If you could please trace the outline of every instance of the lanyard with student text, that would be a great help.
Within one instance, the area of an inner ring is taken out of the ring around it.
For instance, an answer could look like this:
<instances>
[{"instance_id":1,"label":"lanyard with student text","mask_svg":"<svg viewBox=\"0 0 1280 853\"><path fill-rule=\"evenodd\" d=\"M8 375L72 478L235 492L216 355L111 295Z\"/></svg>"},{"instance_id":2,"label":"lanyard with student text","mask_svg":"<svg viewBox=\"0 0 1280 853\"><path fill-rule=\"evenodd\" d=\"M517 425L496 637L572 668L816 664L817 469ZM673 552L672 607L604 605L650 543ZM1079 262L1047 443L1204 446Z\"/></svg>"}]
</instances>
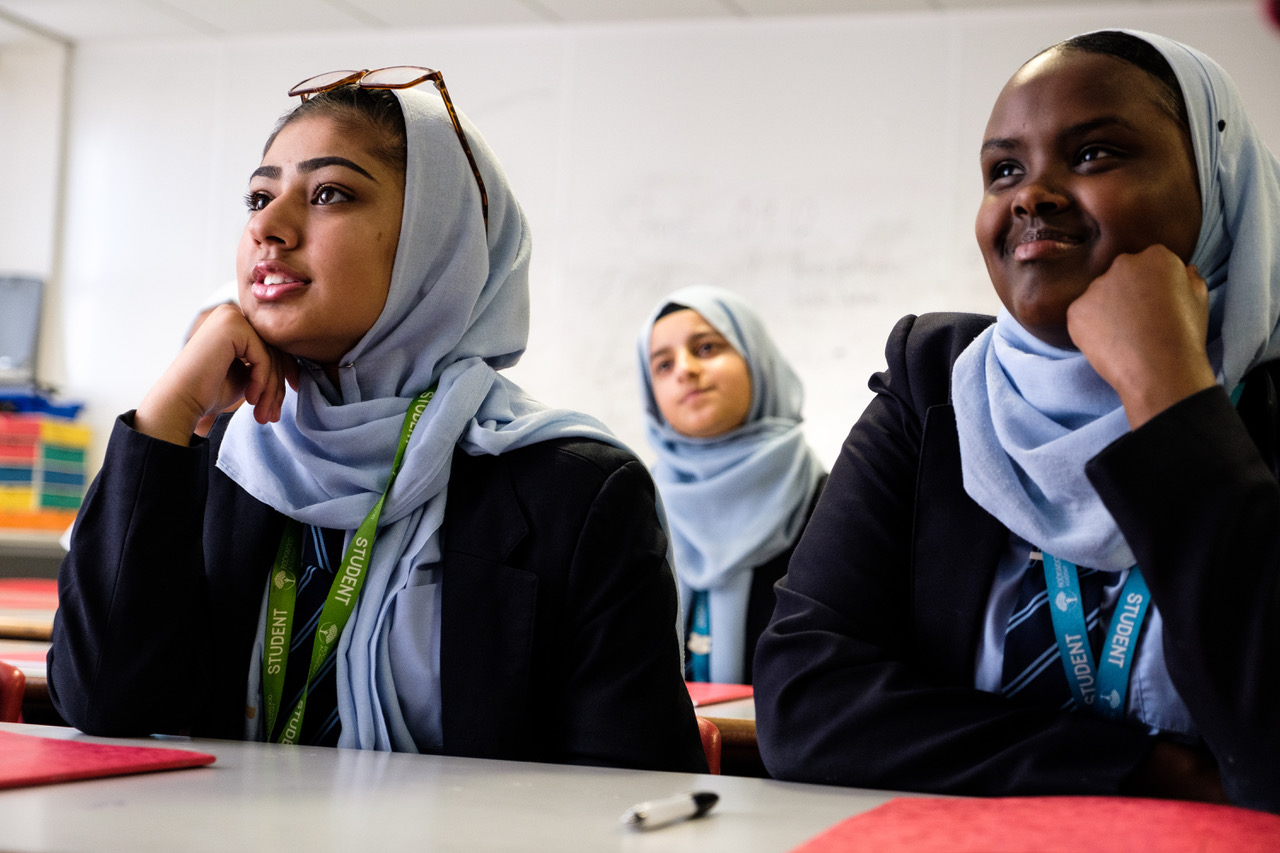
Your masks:
<instances>
[{"instance_id":1,"label":"lanyard with student text","mask_svg":"<svg viewBox=\"0 0 1280 853\"><path fill-rule=\"evenodd\" d=\"M1041 556L1049 598L1050 610L1060 657L1077 706L1110 720L1123 720L1131 668L1138 638L1150 601L1150 594L1139 567L1134 564L1122 589L1107 634L1100 661L1095 662L1089 642L1076 565L1045 552ZM1237 407L1245 386L1241 381L1228 394L1233 407Z\"/></svg>"},{"instance_id":2,"label":"lanyard with student text","mask_svg":"<svg viewBox=\"0 0 1280 853\"><path fill-rule=\"evenodd\" d=\"M384 492L359 526L344 554L322 608L314 637L309 671L303 684L301 697L288 718L279 739L280 743L297 743L305 710L308 691L322 665L333 649L353 611L363 583L383 505L400 469L410 436L434 394L434 386L417 397L406 412L397 449ZM285 673L290 643L300 560L301 523L288 519L281 539L270 580L262 667L267 740L272 738L283 695Z\"/></svg>"},{"instance_id":3,"label":"lanyard with student text","mask_svg":"<svg viewBox=\"0 0 1280 853\"><path fill-rule=\"evenodd\" d=\"M1100 659L1096 664L1089 642L1076 565L1044 552L1043 562L1049 605L1060 657L1077 706L1107 719L1123 720L1130 673L1139 633L1147 612L1150 596L1139 567L1133 566L1123 587L1108 629Z\"/></svg>"}]
</instances>

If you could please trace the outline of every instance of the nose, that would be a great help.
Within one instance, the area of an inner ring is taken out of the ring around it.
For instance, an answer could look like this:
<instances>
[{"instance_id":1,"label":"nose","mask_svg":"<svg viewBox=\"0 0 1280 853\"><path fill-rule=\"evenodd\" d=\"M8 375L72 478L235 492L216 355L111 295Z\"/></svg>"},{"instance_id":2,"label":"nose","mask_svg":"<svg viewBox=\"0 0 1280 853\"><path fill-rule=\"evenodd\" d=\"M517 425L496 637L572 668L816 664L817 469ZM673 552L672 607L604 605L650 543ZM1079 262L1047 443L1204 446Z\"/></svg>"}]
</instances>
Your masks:
<instances>
[{"instance_id":1,"label":"nose","mask_svg":"<svg viewBox=\"0 0 1280 853\"><path fill-rule=\"evenodd\" d=\"M685 350L679 350L676 354L676 374L682 379L698 375L698 360L693 357Z\"/></svg>"},{"instance_id":2,"label":"nose","mask_svg":"<svg viewBox=\"0 0 1280 853\"><path fill-rule=\"evenodd\" d=\"M249 233L257 243L274 245L280 248L295 248L300 238L298 218L286 198L280 197L272 200L264 207L252 215L246 227Z\"/></svg>"},{"instance_id":3,"label":"nose","mask_svg":"<svg viewBox=\"0 0 1280 853\"><path fill-rule=\"evenodd\" d=\"M1029 176L1021 184L1013 195L1012 205L1015 215L1041 217L1061 211L1070 205L1070 198L1058 183L1045 176Z\"/></svg>"}]
</instances>

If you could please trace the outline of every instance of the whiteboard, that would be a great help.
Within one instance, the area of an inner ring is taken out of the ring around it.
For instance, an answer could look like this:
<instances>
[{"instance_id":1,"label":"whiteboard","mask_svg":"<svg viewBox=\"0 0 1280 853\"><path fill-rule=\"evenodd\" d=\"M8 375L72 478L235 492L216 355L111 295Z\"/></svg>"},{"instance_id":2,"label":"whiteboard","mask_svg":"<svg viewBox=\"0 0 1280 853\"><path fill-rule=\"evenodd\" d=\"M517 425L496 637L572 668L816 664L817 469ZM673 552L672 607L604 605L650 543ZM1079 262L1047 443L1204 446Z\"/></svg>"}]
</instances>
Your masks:
<instances>
[{"instance_id":1,"label":"whiteboard","mask_svg":"<svg viewBox=\"0 0 1280 853\"><path fill-rule=\"evenodd\" d=\"M511 376L548 404L579 409L600 417L645 458L635 347L639 325L664 294L697 281L735 289L755 305L806 385L806 434L828 464L869 398L866 379L883 365L883 340L901 315L934 310L994 311L997 305L974 241L973 222L981 189L976 154L990 107L1005 80L1039 48L1098 26L1130 26L1178 37L1219 58L1233 73L1273 149L1280 149L1273 81L1280 79L1280 42L1250 3L1114 3L1068 7L1026 4L983 11L437 30L405 29L337 38L304 33L178 42L101 43L77 47L70 115L66 221L58 293L64 389L88 402L99 455L115 414L136 405L173 355L200 299L232 275L234 250L246 216L240 198L289 85L326 68L426 64L444 70L454 102L472 118L502 160L533 231L531 344ZM121 348L121 330L128 330L128 363L102 357Z\"/></svg>"}]
</instances>

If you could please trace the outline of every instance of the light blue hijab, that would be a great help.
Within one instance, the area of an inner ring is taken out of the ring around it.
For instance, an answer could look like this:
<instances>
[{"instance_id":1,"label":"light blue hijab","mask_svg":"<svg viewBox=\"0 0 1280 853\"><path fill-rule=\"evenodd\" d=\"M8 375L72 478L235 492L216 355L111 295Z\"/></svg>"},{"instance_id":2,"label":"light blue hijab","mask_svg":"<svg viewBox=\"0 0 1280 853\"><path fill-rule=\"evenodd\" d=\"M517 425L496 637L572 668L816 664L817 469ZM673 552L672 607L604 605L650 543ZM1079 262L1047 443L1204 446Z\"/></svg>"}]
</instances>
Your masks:
<instances>
[{"instance_id":1,"label":"light blue hijab","mask_svg":"<svg viewBox=\"0 0 1280 853\"><path fill-rule=\"evenodd\" d=\"M648 441L659 456L652 472L668 514L682 605L686 613L694 591L708 591L712 644L710 660L712 682L742 682L747 609L753 569L793 546L803 530L811 497L825 471L801 432L803 389L798 377L773 342L757 315L738 294L705 285L678 289L655 306L637 339L637 354ZM690 438L675 431L663 418L654 397L650 369L650 345L653 325L669 303L693 309L724 337L748 363L751 380L752 402L746 422L725 435L709 438Z\"/></svg>"},{"instance_id":2,"label":"light blue hijab","mask_svg":"<svg viewBox=\"0 0 1280 853\"><path fill-rule=\"evenodd\" d=\"M455 445L471 455L498 454L558 437L583 436L622 446L601 422L577 412L545 408L496 371L516 363L526 346L529 314L528 268L531 244L527 224L495 156L472 124L459 116L483 176L489 199L489 228L486 236L476 183L439 94L429 85L397 92L407 127L406 193L398 247L387 302L375 323L343 360L337 389L315 365L303 364L297 393L288 392L279 423L259 425L246 405L229 423L217 465L252 496L302 523L352 532L372 508L387 482L404 415L415 396L438 382L438 391L413 433L401 470L383 510L373 555L354 616L346 626L336 652L341 746L415 752L417 747L402 714L386 647L394 596L408 585L415 570L440 562L439 532L446 510L447 488ZM254 657L249 702L260 684L260 646Z\"/></svg>"},{"instance_id":3,"label":"light blue hijab","mask_svg":"<svg viewBox=\"0 0 1280 853\"><path fill-rule=\"evenodd\" d=\"M1020 537L1077 564L1109 571L1125 570L1135 562L1132 551L1084 473L1084 463L1129 429L1119 398L1077 351L1048 346L1023 329L1007 311L1001 311L995 325L979 336L958 359L953 370L953 397L957 418L966 493ZM1251 368L1280 356L1280 163L1266 147L1246 114L1235 84L1216 62L1194 49L1157 35L1128 31L1158 48L1176 72L1187 105L1202 199L1202 228L1190 263L1195 264L1211 289L1207 351L1220 383L1230 391Z\"/></svg>"}]
</instances>

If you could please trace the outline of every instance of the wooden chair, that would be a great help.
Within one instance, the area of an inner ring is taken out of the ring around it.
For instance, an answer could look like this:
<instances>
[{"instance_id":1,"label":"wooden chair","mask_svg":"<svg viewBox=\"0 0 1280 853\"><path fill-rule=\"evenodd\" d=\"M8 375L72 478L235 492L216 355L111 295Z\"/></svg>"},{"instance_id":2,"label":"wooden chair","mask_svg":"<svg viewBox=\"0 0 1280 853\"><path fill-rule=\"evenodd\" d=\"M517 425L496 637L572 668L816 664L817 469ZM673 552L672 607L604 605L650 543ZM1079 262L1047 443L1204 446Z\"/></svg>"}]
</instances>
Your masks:
<instances>
[{"instance_id":1,"label":"wooden chair","mask_svg":"<svg viewBox=\"0 0 1280 853\"><path fill-rule=\"evenodd\" d=\"M710 773L719 775L721 771L721 738L719 730L716 725L706 718L698 717L698 724L703 747L705 752Z\"/></svg>"},{"instance_id":2,"label":"wooden chair","mask_svg":"<svg viewBox=\"0 0 1280 853\"><path fill-rule=\"evenodd\" d=\"M716 717L707 717L718 728L720 735L720 774L725 775L766 778L770 777L761 758L757 741L755 720L751 719Z\"/></svg>"},{"instance_id":3,"label":"wooden chair","mask_svg":"<svg viewBox=\"0 0 1280 853\"><path fill-rule=\"evenodd\" d=\"M23 672L8 662L0 661L0 722L21 722L26 678Z\"/></svg>"}]
</instances>

